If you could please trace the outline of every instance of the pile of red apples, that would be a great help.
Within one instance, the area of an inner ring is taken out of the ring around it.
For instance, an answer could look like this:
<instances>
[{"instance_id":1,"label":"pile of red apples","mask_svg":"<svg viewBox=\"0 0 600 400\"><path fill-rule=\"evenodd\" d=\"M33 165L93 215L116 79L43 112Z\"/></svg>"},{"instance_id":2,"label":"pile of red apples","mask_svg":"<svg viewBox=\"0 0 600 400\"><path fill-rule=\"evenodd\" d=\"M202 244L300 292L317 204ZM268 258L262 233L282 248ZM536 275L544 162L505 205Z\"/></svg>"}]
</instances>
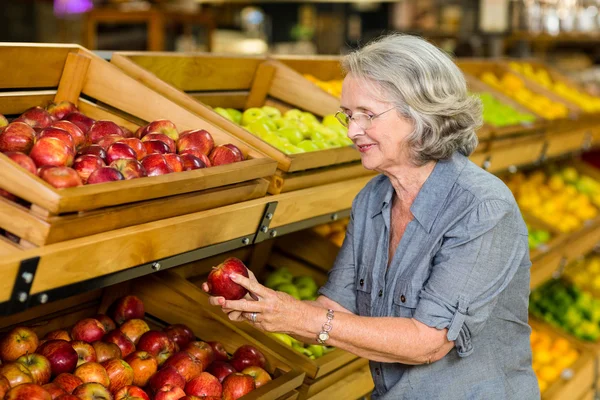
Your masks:
<instances>
[{"instance_id":1,"label":"pile of red apples","mask_svg":"<svg viewBox=\"0 0 600 400\"><path fill-rule=\"evenodd\" d=\"M134 132L109 120L95 120L83 114L71 102L52 103L45 108L39 107L30 108L10 123L0 113L0 151L24 168L57 188L63 188L114 181L161 175L233 163L244 160L244 155L238 147L232 144L216 145L209 131L201 129L179 132L173 122L164 119L153 121Z\"/></svg>"},{"instance_id":2,"label":"pile of red apples","mask_svg":"<svg viewBox=\"0 0 600 400\"><path fill-rule=\"evenodd\" d=\"M144 305L138 297L129 295L118 299L109 309L108 315L102 314L80 320L69 330L62 329L49 332L40 341L34 331L27 327L15 327L0 340L0 400L159 400L238 399L273 379L265 369L266 359L258 349L249 345L241 345L230 358L221 342L199 342L190 328L182 324L171 325L161 330L151 330L144 318Z\"/></svg>"}]
</instances>

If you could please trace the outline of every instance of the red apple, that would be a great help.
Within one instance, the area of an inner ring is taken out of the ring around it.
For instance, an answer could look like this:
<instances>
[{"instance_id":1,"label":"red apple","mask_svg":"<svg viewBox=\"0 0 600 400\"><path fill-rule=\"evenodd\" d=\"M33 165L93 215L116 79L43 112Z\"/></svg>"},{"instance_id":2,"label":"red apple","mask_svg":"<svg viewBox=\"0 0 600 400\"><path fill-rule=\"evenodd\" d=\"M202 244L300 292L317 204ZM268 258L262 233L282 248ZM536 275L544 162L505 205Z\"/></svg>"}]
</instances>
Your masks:
<instances>
[{"instance_id":1,"label":"red apple","mask_svg":"<svg viewBox=\"0 0 600 400\"><path fill-rule=\"evenodd\" d=\"M58 167L51 167L42 169L39 174L40 178L47 182L51 185L56 188L65 188L81 186L83 185L81 178L77 171L69 167L62 166Z\"/></svg>"},{"instance_id":2,"label":"red apple","mask_svg":"<svg viewBox=\"0 0 600 400\"><path fill-rule=\"evenodd\" d=\"M71 394L63 394L56 398L56 400L80 400L79 398Z\"/></svg>"},{"instance_id":3,"label":"red apple","mask_svg":"<svg viewBox=\"0 0 600 400\"><path fill-rule=\"evenodd\" d=\"M182 349L195 339L195 336L192 330L187 326L183 324L174 324L168 326L163 330L171 340L177 344Z\"/></svg>"},{"instance_id":4,"label":"red apple","mask_svg":"<svg viewBox=\"0 0 600 400\"><path fill-rule=\"evenodd\" d=\"M215 361L209 365L206 371L207 372L215 376L222 383L225 378L231 374L236 372L235 368L227 362L223 361Z\"/></svg>"},{"instance_id":5,"label":"red apple","mask_svg":"<svg viewBox=\"0 0 600 400\"><path fill-rule=\"evenodd\" d=\"M126 357L125 361L130 365L133 370L134 377L133 378L133 384L137 386L144 387L150 378L158 370L158 363L155 357L146 351L137 351Z\"/></svg>"},{"instance_id":6,"label":"red apple","mask_svg":"<svg viewBox=\"0 0 600 400\"><path fill-rule=\"evenodd\" d=\"M116 344L112 343L106 343L101 341L97 341L92 343L93 348L96 352L97 362L102 362L112 358L121 358L122 356L121 349Z\"/></svg>"},{"instance_id":7,"label":"red apple","mask_svg":"<svg viewBox=\"0 0 600 400\"><path fill-rule=\"evenodd\" d=\"M11 389L5 396L5 400L52 400L51 395L41 386L36 384L30 383L25 383Z\"/></svg>"},{"instance_id":8,"label":"red apple","mask_svg":"<svg viewBox=\"0 0 600 400\"><path fill-rule=\"evenodd\" d=\"M187 395L183 397L179 400L221 400L221 397L212 397L214 396L204 397L200 398L200 397L189 395Z\"/></svg>"},{"instance_id":9,"label":"red apple","mask_svg":"<svg viewBox=\"0 0 600 400\"><path fill-rule=\"evenodd\" d=\"M241 150L236 146L230 143L222 145L228 148L234 152L236 156L237 157L236 162L243 161L245 158Z\"/></svg>"},{"instance_id":10,"label":"red apple","mask_svg":"<svg viewBox=\"0 0 600 400\"><path fill-rule=\"evenodd\" d=\"M241 371L246 368L252 366L257 366L265 369L266 363L266 359L264 355L257 349L253 346L249 345L242 345L235 351L230 362L233 367L238 371Z\"/></svg>"},{"instance_id":11,"label":"red apple","mask_svg":"<svg viewBox=\"0 0 600 400\"><path fill-rule=\"evenodd\" d=\"M183 164L183 171L196 170L194 169L206 168L206 164L201 160L193 154L185 153L180 156Z\"/></svg>"},{"instance_id":12,"label":"red apple","mask_svg":"<svg viewBox=\"0 0 600 400\"><path fill-rule=\"evenodd\" d=\"M125 180L135 179L147 176L146 171L140 162L134 159L121 159L111 162L110 167L117 169L124 176Z\"/></svg>"},{"instance_id":13,"label":"red apple","mask_svg":"<svg viewBox=\"0 0 600 400\"><path fill-rule=\"evenodd\" d=\"M105 369L110 379L110 383L108 387L111 393L114 393L124 387L133 384L134 374L132 367L125 361L120 359L111 359L106 361L101 364Z\"/></svg>"},{"instance_id":14,"label":"red apple","mask_svg":"<svg viewBox=\"0 0 600 400\"><path fill-rule=\"evenodd\" d=\"M10 384L7 378L2 375L0 375L0 399L3 399L5 395L10 389Z\"/></svg>"},{"instance_id":15,"label":"red apple","mask_svg":"<svg viewBox=\"0 0 600 400\"><path fill-rule=\"evenodd\" d=\"M120 326L119 330L125 334L134 344L137 344L139 340L142 335L150 330L149 326L144 320L140 319L131 319L126 321Z\"/></svg>"},{"instance_id":16,"label":"red apple","mask_svg":"<svg viewBox=\"0 0 600 400\"><path fill-rule=\"evenodd\" d=\"M96 314L93 318L97 319L100 322L104 325L106 332L109 332L115 329L116 329L116 325L114 321L111 318L104 314Z\"/></svg>"},{"instance_id":17,"label":"red apple","mask_svg":"<svg viewBox=\"0 0 600 400\"><path fill-rule=\"evenodd\" d=\"M167 174L172 173L173 171L167 162L163 154L149 154L141 161L142 165L145 169L148 176L155 176Z\"/></svg>"},{"instance_id":18,"label":"red apple","mask_svg":"<svg viewBox=\"0 0 600 400\"><path fill-rule=\"evenodd\" d=\"M79 366L87 362L97 362L96 352L93 346L88 342L80 340L76 340L71 342L72 347L74 348L78 355L78 359L77 366Z\"/></svg>"},{"instance_id":19,"label":"red apple","mask_svg":"<svg viewBox=\"0 0 600 400\"><path fill-rule=\"evenodd\" d=\"M185 389L186 394L201 397L206 397L211 396L220 398L222 394L222 386L218 379L214 376L207 372L203 372L191 380L186 384Z\"/></svg>"},{"instance_id":20,"label":"red apple","mask_svg":"<svg viewBox=\"0 0 600 400\"><path fill-rule=\"evenodd\" d=\"M199 341L191 342L184 346L180 346L183 350L199 361L202 365L202 370L206 370L209 365L214 361L214 352L211 346L205 342Z\"/></svg>"},{"instance_id":21,"label":"red apple","mask_svg":"<svg viewBox=\"0 0 600 400\"><path fill-rule=\"evenodd\" d=\"M84 383L80 378L70 373L61 373L52 381L63 389L67 394L72 394L75 388L76 388Z\"/></svg>"},{"instance_id":22,"label":"red apple","mask_svg":"<svg viewBox=\"0 0 600 400\"><path fill-rule=\"evenodd\" d=\"M74 152L72 148L59 139L51 137L46 137L38 140L33 146L29 155L37 166L71 166L74 158Z\"/></svg>"},{"instance_id":23,"label":"red apple","mask_svg":"<svg viewBox=\"0 0 600 400\"><path fill-rule=\"evenodd\" d=\"M144 145L140 139L133 137L129 137L131 138L125 138L119 141L122 143L124 143L129 146L135 151L137 160L140 161L147 155L147 153Z\"/></svg>"},{"instance_id":24,"label":"red apple","mask_svg":"<svg viewBox=\"0 0 600 400\"><path fill-rule=\"evenodd\" d=\"M143 302L139 297L132 295L127 295L116 300L110 307L110 313L114 321L119 325L130 319L143 319L145 314Z\"/></svg>"},{"instance_id":25,"label":"red apple","mask_svg":"<svg viewBox=\"0 0 600 400\"><path fill-rule=\"evenodd\" d=\"M103 137L110 135L114 135L123 136L123 132L119 125L118 125L112 121L106 120L98 120L91 126L87 134L90 139L93 143L97 143Z\"/></svg>"},{"instance_id":26,"label":"red apple","mask_svg":"<svg viewBox=\"0 0 600 400\"><path fill-rule=\"evenodd\" d=\"M175 343L170 340L166 333L154 330L150 330L142 335L137 344L137 350L146 351L156 357L159 366L161 366L171 355L175 353Z\"/></svg>"},{"instance_id":27,"label":"red apple","mask_svg":"<svg viewBox=\"0 0 600 400\"><path fill-rule=\"evenodd\" d=\"M196 149L188 149L181 152L179 153L182 157L187 154L192 155L198 158L203 163L205 168L211 167L212 165L207 155L203 154L200 150Z\"/></svg>"},{"instance_id":28,"label":"red apple","mask_svg":"<svg viewBox=\"0 0 600 400\"><path fill-rule=\"evenodd\" d=\"M123 132L123 137L126 138L136 138L135 134L128 128L124 126L120 126L120 127Z\"/></svg>"},{"instance_id":29,"label":"red apple","mask_svg":"<svg viewBox=\"0 0 600 400\"><path fill-rule=\"evenodd\" d=\"M92 125L94 124L95 120L92 119L79 112L74 112L69 114L62 119L73 123L81 129L83 133L87 135Z\"/></svg>"},{"instance_id":30,"label":"red apple","mask_svg":"<svg viewBox=\"0 0 600 400\"><path fill-rule=\"evenodd\" d=\"M239 161L238 156L235 151L228 147L224 145L220 145L215 147L212 151L209 156L211 163L214 166L230 164Z\"/></svg>"},{"instance_id":31,"label":"red apple","mask_svg":"<svg viewBox=\"0 0 600 400\"><path fill-rule=\"evenodd\" d=\"M109 164L116 160L123 159L128 159L137 160L137 156L135 151L128 145L124 143L120 142L115 142L108 147L107 152L107 163Z\"/></svg>"},{"instance_id":32,"label":"red apple","mask_svg":"<svg viewBox=\"0 0 600 400\"><path fill-rule=\"evenodd\" d=\"M11 388L19 385L25 383L33 383L33 377L31 373L26 366L20 363L14 362L8 362L8 363L0 365L0 375L5 377L8 381Z\"/></svg>"},{"instance_id":33,"label":"red apple","mask_svg":"<svg viewBox=\"0 0 600 400\"><path fill-rule=\"evenodd\" d=\"M211 296L221 296L229 300L238 300L244 297L248 292L246 288L234 282L230 278L231 273L249 277L247 268L242 261L233 257L229 257L211 271L207 279L207 283Z\"/></svg>"},{"instance_id":34,"label":"red apple","mask_svg":"<svg viewBox=\"0 0 600 400\"><path fill-rule=\"evenodd\" d=\"M47 127L55 121L53 117L42 107L37 106L29 109L19 116L15 121L23 122L27 124L33 128L38 128L43 129Z\"/></svg>"},{"instance_id":35,"label":"red apple","mask_svg":"<svg viewBox=\"0 0 600 400\"><path fill-rule=\"evenodd\" d=\"M189 354L185 352L181 351L171 356L164 364L164 366L172 366L184 377L187 382L200 374L203 370L201 362L193 357Z\"/></svg>"},{"instance_id":36,"label":"red apple","mask_svg":"<svg viewBox=\"0 0 600 400\"><path fill-rule=\"evenodd\" d=\"M170 153L170 150L167 144L166 145L163 141L157 140L148 140L143 142L146 151L148 155L155 154L166 154Z\"/></svg>"},{"instance_id":37,"label":"red apple","mask_svg":"<svg viewBox=\"0 0 600 400\"><path fill-rule=\"evenodd\" d=\"M168 136L164 134L160 133L149 133L144 136L141 140L144 144L145 143L152 140L158 140L164 143L168 146L169 150L168 153L175 153L176 151L176 142Z\"/></svg>"},{"instance_id":38,"label":"red apple","mask_svg":"<svg viewBox=\"0 0 600 400\"><path fill-rule=\"evenodd\" d=\"M105 387L109 387L110 381L109 376L105 368L100 364L96 362L89 362L79 366L75 370L74 375L80 378L84 383L88 383L95 382L99 383Z\"/></svg>"},{"instance_id":39,"label":"red apple","mask_svg":"<svg viewBox=\"0 0 600 400\"><path fill-rule=\"evenodd\" d=\"M77 352L73 348L69 342L62 340L52 339L54 340L49 340L40 346L36 351L46 357L50 361L53 377L65 372L72 372L75 368L77 364L78 358Z\"/></svg>"},{"instance_id":40,"label":"red apple","mask_svg":"<svg viewBox=\"0 0 600 400\"><path fill-rule=\"evenodd\" d=\"M174 123L168 120L164 119L160 119L151 122L143 128L140 138L142 138L148 134L153 133L159 133L164 134L176 142L180 138L176 127Z\"/></svg>"},{"instance_id":41,"label":"red apple","mask_svg":"<svg viewBox=\"0 0 600 400\"><path fill-rule=\"evenodd\" d=\"M47 127L42 130L38 136L38 140L44 137L52 137L56 138L60 140L66 144L74 150L75 148L75 143L70 133L62 129L54 127Z\"/></svg>"},{"instance_id":42,"label":"red apple","mask_svg":"<svg viewBox=\"0 0 600 400\"><path fill-rule=\"evenodd\" d=\"M256 388L260 387L272 380L272 378L268 372L264 369L260 367L256 366L250 366L241 371L244 374L252 376L254 379Z\"/></svg>"},{"instance_id":43,"label":"red apple","mask_svg":"<svg viewBox=\"0 0 600 400\"><path fill-rule=\"evenodd\" d=\"M169 153L164 155L165 159L166 160L168 164L174 172L179 172L183 171L183 163L181 157L178 155L173 153Z\"/></svg>"},{"instance_id":44,"label":"red apple","mask_svg":"<svg viewBox=\"0 0 600 400\"><path fill-rule=\"evenodd\" d=\"M51 373L51 366L49 360L45 357L41 355L36 353L24 355L18 358L16 362L20 363L26 367L30 372L33 379L33 383L40 385L46 384L50 381Z\"/></svg>"},{"instance_id":45,"label":"red apple","mask_svg":"<svg viewBox=\"0 0 600 400\"><path fill-rule=\"evenodd\" d=\"M121 351L122 357L126 357L132 353L136 350L135 346L131 340L123 333L118 329L110 332L105 335L102 340L108 343L114 343L119 347Z\"/></svg>"},{"instance_id":46,"label":"red apple","mask_svg":"<svg viewBox=\"0 0 600 400\"><path fill-rule=\"evenodd\" d=\"M20 152L28 154L31 150L35 142L36 134L32 127L22 122L13 122L2 129L4 130L0 131L0 152Z\"/></svg>"},{"instance_id":47,"label":"red apple","mask_svg":"<svg viewBox=\"0 0 600 400\"><path fill-rule=\"evenodd\" d=\"M96 144L97 144L102 147L102 148L108 152L108 148L113 144L120 141L125 139L123 136L119 135L107 135L98 140Z\"/></svg>"},{"instance_id":48,"label":"red apple","mask_svg":"<svg viewBox=\"0 0 600 400\"><path fill-rule=\"evenodd\" d=\"M5 335L0 342L0 359L4 362L14 361L23 355L35 352L39 344L37 334L29 328L20 326L14 328Z\"/></svg>"},{"instance_id":49,"label":"red apple","mask_svg":"<svg viewBox=\"0 0 600 400\"><path fill-rule=\"evenodd\" d=\"M235 400L249 393L255 389L255 383L253 377L240 373L233 373L226 377L222 383L223 387L223 394L222 396L223 400Z\"/></svg>"},{"instance_id":50,"label":"red apple","mask_svg":"<svg viewBox=\"0 0 600 400\"><path fill-rule=\"evenodd\" d=\"M78 321L73 327L71 331L71 337L75 340L81 340L86 342L91 343L95 341L101 340L106 332L104 326L98 320L91 318L85 318L85 319Z\"/></svg>"},{"instance_id":51,"label":"red apple","mask_svg":"<svg viewBox=\"0 0 600 400\"><path fill-rule=\"evenodd\" d=\"M185 392L181 388L169 385L166 385L157 390L153 400L176 400L180 399L185 396Z\"/></svg>"},{"instance_id":52,"label":"red apple","mask_svg":"<svg viewBox=\"0 0 600 400\"><path fill-rule=\"evenodd\" d=\"M170 366L166 366L158 371L150 378L148 382L148 386L154 394L157 390L166 385L170 385L175 387L184 388L186 383L184 377L180 375L174 367Z\"/></svg>"},{"instance_id":53,"label":"red apple","mask_svg":"<svg viewBox=\"0 0 600 400\"><path fill-rule=\"evenodd\" d=\"M70 134L74 143L75 148L77 149L87 144L87 139L85 135L81 129L76 125L68 121L62 121L58 121L53 123L50 127L55 128L62 129Z\"/></svg>"},{"instance_id":54,"label":"red apple","mask_svg":"<svg viewBox=\"0 0 600 400\"><path fill-rule=\"evenodd\" d=\"M35 164L31 158L25 154L20 152L6 152L4 154L17 164L31 173L35 175L37 174L37 168Z\"/></svg>"},{"instance_id":55,"label":"red apple","mask_svg":"<svg viewBox=\"0 0 600 400\"><path fill-rule=\"evenodd\" d=\"M203 129L198 129L196 130L186 131L181 134L177 146L178 151L181 155L185 150L194 149L198 150L204 154L209 155L212 150L214 146L214 141L210 133Z\"/></svg>"},{"instance_id":56,"label":"red apple","mask_svg":"<svg viewBox=\"0 0 600 400\"><path fill-rule=\"evenodd\" d=\"M92 144L85 147L81 148L77 154L77 157L88 154L92 154L97 156L103 160L105 163L106 161L106 157L107 155L105 150L99 145L95 144Z\"/></svg>"},{"instance_id":57,"label":"red apple","mask_svg":"<svg viewBox=\"0 0 600 400\"><path fill-rule=\"evenodd\" d=\"M214 359L220 361L228 361L229 359L229 355L228 355L224 346L221 342L215 341L210 341L212 342L207 342L210 346L212 349L214 353Z\"/></svg>"},{"instance_id":58,"label":"red apple","mask_svg":"<svg viewBox=\"0 0 600 400\"><path fill-rule=\"evenodd\" d=\"M113 400L113 396L106 387L98 383L92 382L88 383L85 383L76 388L72 394L81 400Z\"/></svg>"},{"instance_id":59,"label":"red apple","mask_svg":"<svg viewBox=\"0 0 600 400\"><path fill-rule=\"evenodd\" d=\"M129 385L122 388L115 393L114 394L114 400L150 400L149 396L145 391L140 388L136 386Z\"/></svg>"},{"instance_id":60,"label":"red apple","mask_svg":"<svg viewBox=\"0 0 600 400\"><path fill-rule=\"evenodd\" d=\"M87 183L87 181L92 172L101 167L106 166L106 165L102 158L92 154L84 154L76 158L73 164L73 168L79 175L83 183Z\"/></svg>"},{"instance_id":61,"label":"red apple","mask_svg":"<svg viewBox=\"0 0 600 400\"><path fill-rule=\"evenodd\" d=\"M53 119L60 120L66 116L74 112L78 112L78 109L76 105L68 101L62 101L58 103L51 102L46 108L49 114L55 118Z\"/></svg>"},{"instance_id":62,"label":"red apple","mask_svg":"<svg viewBox=\"0 0 600 400\"><path fill-rule=\"evenodd\" d=\"M140 126L136 131L134 134L134 137L141 139L142 138L142 134L144 130L145 126Z\"/></svg>"},{"instance_id":63,"label":"red apple","mask_svg":"<svg viewBox=\"0 0 600 400\"><path fill-rule=\"evenodd\" d=\"M73 340L72 339L68 331L67 331L63 329L59 329L57 330L51 331L46 334L43 338L47 340L55 339L59 339L69 341Z\"/></svg>"},{"instance_id":64,"label":"red apple","mask_svg":"<svg viewBox=\"0 0 600 400\"><path fill-rule=\"evenodd\" d=\"M111 167L100 167L90 174L87 181L88 184L95 184L116 181L123 180L125 179L122 173L116 169Z\"/></svg>"},{"instance_id":65,"label":"red apple","mask_svg":"<svg viewBox=\"0 0 600 400\"><path fill-rule=\"evenodd\" d=\"M65 390L61 388L58 384L52 382L42 385L42 386L50 395L53 400L64 394L67 394Z\"/></svg>"}]
</instances>

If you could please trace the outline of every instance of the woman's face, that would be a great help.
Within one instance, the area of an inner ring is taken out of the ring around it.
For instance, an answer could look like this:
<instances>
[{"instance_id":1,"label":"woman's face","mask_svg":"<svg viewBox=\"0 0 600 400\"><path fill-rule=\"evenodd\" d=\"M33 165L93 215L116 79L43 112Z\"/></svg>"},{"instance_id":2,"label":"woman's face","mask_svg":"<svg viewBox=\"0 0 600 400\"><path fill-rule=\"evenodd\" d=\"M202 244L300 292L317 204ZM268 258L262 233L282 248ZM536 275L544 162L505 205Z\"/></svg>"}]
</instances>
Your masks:
<instances>
[{"instance_id":1,"label":"woman's face","mask_svg":"<svg viewBox=\"0 0 600 400\"><path fill-rule=\"evenodd\" d=\"M365 130L358 126L355 122L351 121L348 127L348 136L355 144L361 155L362 164L366 169L384 172L410 161L406 145L406 139L413 131L413 124L400 116L394 109L372 120L371 127ZM385 112L394 106L390 103L381 101L376 99L384 98L383 93L375 84L368 84L363 80L354 78L352 74L348 74L343 83L341 99L341 110L351 117L355 113L360 112L372 116Z\"/></svg>"}]
</instances>

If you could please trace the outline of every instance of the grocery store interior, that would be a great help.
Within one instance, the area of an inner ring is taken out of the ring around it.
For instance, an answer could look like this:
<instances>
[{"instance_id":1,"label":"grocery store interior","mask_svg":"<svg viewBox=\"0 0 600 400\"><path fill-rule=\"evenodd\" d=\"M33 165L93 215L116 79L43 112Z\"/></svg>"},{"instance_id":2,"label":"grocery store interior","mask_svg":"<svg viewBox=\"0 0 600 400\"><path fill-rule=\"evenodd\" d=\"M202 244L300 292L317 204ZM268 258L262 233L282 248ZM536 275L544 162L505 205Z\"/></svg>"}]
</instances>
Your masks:
<instances>
[{"instance_id":1,"label":"grocery store interior","mask_svg":"<svg viewBox=\"0 0 600 400\"><path fill-rule=\"evenodd\" d=\"M376 174L362 167L361 157L335 114L339 109L343 74L340 58L383 34L398 32L421 36L451 55L465 76L469 92L482 99L484 124L477 130L479 145L469 160L500 178L512 192L528 226L531 269L529 316L533 368L544 400L590 400L600 398L600 0L304 0L22 0L0 2L0 227L0 399L54 399L70 393L79 399L177 399L188 396L251 400L369 400L375 387L368 360L332 346L304 343L283 333L266 333L249 322L233 322L210 302L202 287L217 266L229 269L230 257L241 260L263 285L302 300L315 300L342 245L354 197ZM217 394L210 392L201 372L209 372ZM180 383L166 371L173 365Z\"/></svg>"}]
</instances>

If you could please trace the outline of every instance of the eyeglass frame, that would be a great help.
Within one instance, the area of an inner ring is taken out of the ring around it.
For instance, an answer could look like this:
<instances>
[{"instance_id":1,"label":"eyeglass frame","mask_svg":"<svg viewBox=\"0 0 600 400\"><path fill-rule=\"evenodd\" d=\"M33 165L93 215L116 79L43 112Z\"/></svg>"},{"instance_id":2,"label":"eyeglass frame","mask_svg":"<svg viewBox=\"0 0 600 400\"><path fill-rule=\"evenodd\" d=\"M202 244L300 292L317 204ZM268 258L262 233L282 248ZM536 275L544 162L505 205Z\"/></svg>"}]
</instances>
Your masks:
<instances>
[{"instance_id":1,"label":"eyeglass frame","mask_svg":"<svg viewBox=\"0 0 600 400\"><path fill-rule=\"evenodd\" d=\"M342 110L336 111L335 117L341 124L347 128L350 126L350 121L354 122L359 127L364 130L371 128L373 120L390 111L395 109L395 106L389 109L378 114L372 116L368 114L361 112L357 112L350 116ZM359 124L355 121L354 116L358 114L366 116L368 121L369 127L364 127ZM349 121L346 126L339 116L342 113Z\"/></svg>"}]
</instances>

